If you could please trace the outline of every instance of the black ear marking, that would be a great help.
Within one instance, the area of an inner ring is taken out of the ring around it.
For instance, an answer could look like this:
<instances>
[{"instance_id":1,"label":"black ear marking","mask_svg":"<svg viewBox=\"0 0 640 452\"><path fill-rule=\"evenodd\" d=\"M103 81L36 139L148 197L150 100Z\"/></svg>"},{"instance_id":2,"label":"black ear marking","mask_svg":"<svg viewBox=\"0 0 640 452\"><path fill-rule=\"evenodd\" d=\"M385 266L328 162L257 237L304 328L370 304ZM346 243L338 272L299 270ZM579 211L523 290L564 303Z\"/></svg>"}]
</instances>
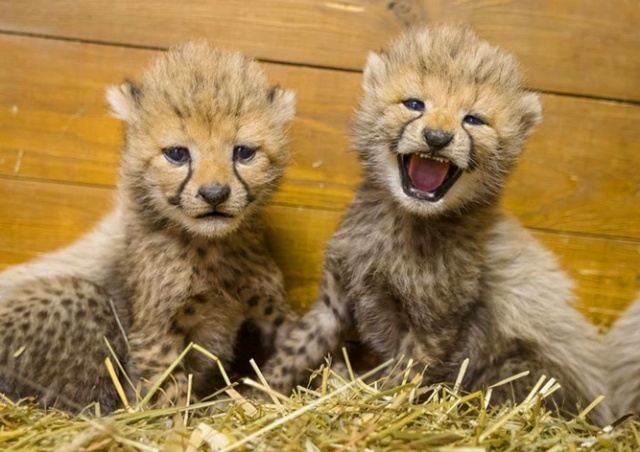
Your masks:
<instances>
[{"instance_id":1,"label":"black ear marking","mask_svg":"<svg viewBox=\"0 0 640 452\"><path fill-rule=\"evenodd\" d=\"M280 85L277 84L269 89L267 95L269 102L273 102L278 91L280 91Z\"/></svg>"},{"instance_id":2,"label":"black ear marking","mask_svg":"<svg viewBox=\"0 0 640 452\"><path fill-rule=\"evenodd\" d=\"M129 79L125 79L124 84L129 92L131 96L131 97L137 104L140 100L140 98L142 94L142 90L141 87L131 80Z\"/></svg>"}]
</instances>

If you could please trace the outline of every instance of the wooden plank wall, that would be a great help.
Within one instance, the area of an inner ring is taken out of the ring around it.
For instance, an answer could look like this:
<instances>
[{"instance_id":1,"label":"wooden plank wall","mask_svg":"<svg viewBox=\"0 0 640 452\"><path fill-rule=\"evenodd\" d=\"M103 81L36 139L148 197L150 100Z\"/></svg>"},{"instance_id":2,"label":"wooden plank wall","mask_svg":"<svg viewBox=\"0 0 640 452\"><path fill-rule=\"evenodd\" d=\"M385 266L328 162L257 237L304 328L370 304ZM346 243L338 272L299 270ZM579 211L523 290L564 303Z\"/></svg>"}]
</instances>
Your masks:
<instances>
[{"instance_id":1,"label":"wooden plank wall","mask_svg":"<svg viewBox=\"0 0 640 452\"><path fill-rule=\"evenodd\" d=\"M110 207L122 134L122 124L108 116L103 97L105 86L137 75L156 54L172 44L204 37L222 47L239 49L262 60L273 82L298 90L298 115L292 129L294 161L268 215L272 248L286 274L289 296L302 309L314 298L324 243L333 231L359 180L359 170L347 137L349 121L359 95L360 71L368 49L380 49L405 26L422 22L459 21L472 23L481 35L517 54L527 71L529 88L541 91L545 120L526 148L520 167L509 185L504 205L561 257L562 264L577 282L580 307L593 321L609 324L634 297L640 287L640 36L640 6L633 0L539 0L480 0L473 2L458 0L186 0L179 2L164 0L2 0L0 8L0 268L17 264L69 243L93 225Z\"/></svg>"}]
</instances>

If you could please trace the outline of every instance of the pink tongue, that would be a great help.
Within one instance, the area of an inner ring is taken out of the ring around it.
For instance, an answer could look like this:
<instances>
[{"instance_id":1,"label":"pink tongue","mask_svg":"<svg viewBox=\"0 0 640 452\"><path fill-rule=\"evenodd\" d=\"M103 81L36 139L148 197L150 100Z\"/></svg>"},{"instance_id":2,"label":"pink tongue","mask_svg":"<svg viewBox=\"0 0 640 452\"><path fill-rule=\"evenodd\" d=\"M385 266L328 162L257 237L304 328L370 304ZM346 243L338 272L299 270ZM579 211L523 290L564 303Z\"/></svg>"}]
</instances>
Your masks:
<instances>
[{"instance_id":1,"label":"pink tongue","mask_svg":"<svg viewBox=\"0 0 640 452\"><path fill-rule=\"evenodd\" d=\"M422 192L432 192L442 185L450 168L450 163L439 162L429 158L422 158L417 154L412 154L410 158L408 173L413 187Z\"/></svg>"}]
</instances>

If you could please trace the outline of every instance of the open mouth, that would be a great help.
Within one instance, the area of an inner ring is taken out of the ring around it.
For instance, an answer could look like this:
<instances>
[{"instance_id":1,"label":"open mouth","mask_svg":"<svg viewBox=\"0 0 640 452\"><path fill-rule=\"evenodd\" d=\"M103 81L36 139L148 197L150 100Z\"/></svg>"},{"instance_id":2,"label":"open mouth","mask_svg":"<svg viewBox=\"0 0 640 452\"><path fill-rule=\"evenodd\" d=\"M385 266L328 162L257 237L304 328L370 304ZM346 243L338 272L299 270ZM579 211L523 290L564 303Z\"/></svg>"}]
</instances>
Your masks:
<instances>
[{"instance_id":1,"label":"open mouth","mask_svg":"<svg viewBox=\"0 0 640 452\"><path fill-rule=\"evenodd\" d=\"M443 198L461 175L463 171L448 160L436 157L432 157L422 153L398 154L398 162L400 170L400 175L404 192L409 196L431 202L436 202Z\"/></svg>"},{"instance_id":2,"label":"open mouth","mask_svg":"<svg viewBox=\"0 0 640 452\"><path fill-rule=\"evenodd\" d=\"M214 211L209 212L204 214L199 215L195 218L201 219L203 219L220 218L229 219L235 217L232 215L227 213L214 210Z\"/></svg>"}]
</instances>

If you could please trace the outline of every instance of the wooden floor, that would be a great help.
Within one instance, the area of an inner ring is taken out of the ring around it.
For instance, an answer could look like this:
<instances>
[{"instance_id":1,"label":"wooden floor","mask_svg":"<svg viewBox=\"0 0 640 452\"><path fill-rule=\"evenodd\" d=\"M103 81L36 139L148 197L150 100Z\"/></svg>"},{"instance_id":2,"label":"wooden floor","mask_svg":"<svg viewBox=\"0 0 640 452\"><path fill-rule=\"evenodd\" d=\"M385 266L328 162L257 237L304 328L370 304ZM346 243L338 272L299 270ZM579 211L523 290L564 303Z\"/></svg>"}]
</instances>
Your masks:
<instances>
[{"instance_id":1,"label":"wooden floor","mask_svg":"<svg viewBox=\"0 0 640 452\"><path fill-rule=\"evenodd\" d=\"M532 138L506 193L505 206L560 256L563 265L576 281L580 308L595 321L609 324L640 290L640 7L636 1L567 0L557 1L368 0L330 1L298 0L137 0L2 0L0 8L0 268L20 263L73 241L110 209L122 132L122 124L107 115L104 88L127 77L135 79L150 60L169 45L202 36L223 47L240 49L263 60L272 82L298 90L298 116L292 129L294 161L273 206L268 211L272 248L285 272L290 299L302 308L314 299L324 243L332 233L360 177L355 155L349 151L348 125L359 95L360 71L368 49L379 49L405 26L423 21L464 21L472 23L481 35L517 54L526 70L529 87L542 92L544 122Z\"/></svg>"}]
</instances>

